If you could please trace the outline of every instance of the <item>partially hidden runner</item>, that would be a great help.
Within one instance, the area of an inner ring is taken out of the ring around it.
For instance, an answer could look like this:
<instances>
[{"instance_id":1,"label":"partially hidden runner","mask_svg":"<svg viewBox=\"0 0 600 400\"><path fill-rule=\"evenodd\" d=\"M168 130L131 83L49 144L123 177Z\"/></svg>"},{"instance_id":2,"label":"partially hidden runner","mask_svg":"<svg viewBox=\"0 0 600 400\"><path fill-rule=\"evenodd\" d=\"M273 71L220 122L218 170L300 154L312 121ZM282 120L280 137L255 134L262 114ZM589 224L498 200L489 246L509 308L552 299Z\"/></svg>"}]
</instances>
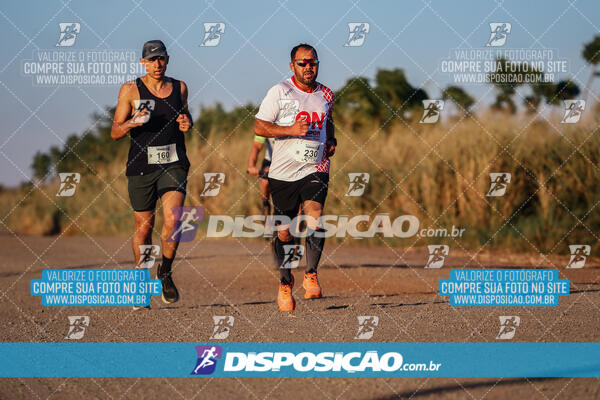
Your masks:
<instances>
[{"instance_id":1,"label":"partially hidden runner","mask_svg":"<svg viewBox=\"0 0 600 400\"><path fill-rule=\"evenodd\" d=\"M173 303L179 300L179 293L172 279L172 267L180 237L171 237L176 223L175 208L183 206L185 198L188 172L190 165L186 152L184 134L192 127L192 119L187 106L188 89L184 82L165 76L169 58L165 44L159 40L151 40L144 44L140 61L146 69L146 74L142 77L126 83L121 87L110 136L116 141L129 134L131 139L126 169L130 201L134 212L135 226L132 244L136 265L140 265L140 245L152 245L152 234L154 225L156 202L160 198L163 210L164 221L161 232L162 254L162 263L157 266L157 276L162 282L162 300L166 303Z\"/></svg>"},{"instance_id":2,"label":"partially hidden runner","mask_svg":"<svg viewBox=\"0 0 600 400\"><path fill-rule=\"evenodd\" d=\"M300 44L292 49L290 66L292 77L272 87L262 102L256 117L254 132L260 136L275 139L271 164L268 177L274 209L274 215L284 217L288 223L279 225L274 245L274 261L280 272L280 285L277 300L280 311L290 311L295 309L295 300L292 293L294 278L290 269L285 263L290 257L290 245L294 244L289 222L297 215L300 205L307 218L306 252L306 265L303 283L306 299L322 297L322 291L318 281L317 270L324 244L324 231L319 222L328 189L330 157L334 154L337 142L334 136L334 126L332 116L334 98L333 91L316 81L319 67L319 62L316 50L308 44Z\"/></svg>"},{"instance_id":3,"label":"partially hidden runner","mask_svg":"<svg viewBox=\"0 0 600 400\"><path fill-rule=\"evenodd\" d=\"M272 151L274 143L274 139L255 135L249 156L248 163L247 172L251 175L259 177L259 187L263 209L263 214L265 215L265 219L269 217L271 213L270 189L268 179L268 172L271 164L272 156ZM258 156L265 144L266 146L265 154L260 169L256 167Z\"/></svg>"}]
</instances>

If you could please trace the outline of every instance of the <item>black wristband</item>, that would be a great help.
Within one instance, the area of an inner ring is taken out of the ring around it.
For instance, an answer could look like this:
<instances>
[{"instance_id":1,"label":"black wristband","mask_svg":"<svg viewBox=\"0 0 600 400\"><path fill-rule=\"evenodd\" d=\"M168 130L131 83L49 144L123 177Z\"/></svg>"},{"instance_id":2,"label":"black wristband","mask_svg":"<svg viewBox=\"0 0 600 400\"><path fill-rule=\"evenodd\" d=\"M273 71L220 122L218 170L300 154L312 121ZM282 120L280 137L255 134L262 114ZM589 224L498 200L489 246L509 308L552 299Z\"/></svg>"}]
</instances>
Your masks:
<instances>
[{"instance_id":1,"label":"black wristband","mask_svg":"<svg viewBox=\"0 0 600 400\"><path fill-rule=\"evenodd\" d=\"M333 142L333 145L336 146L337 146L337 140L334 136L333 138L328 138L327 141L329 142Z\"/></svg>"}]
</instances>

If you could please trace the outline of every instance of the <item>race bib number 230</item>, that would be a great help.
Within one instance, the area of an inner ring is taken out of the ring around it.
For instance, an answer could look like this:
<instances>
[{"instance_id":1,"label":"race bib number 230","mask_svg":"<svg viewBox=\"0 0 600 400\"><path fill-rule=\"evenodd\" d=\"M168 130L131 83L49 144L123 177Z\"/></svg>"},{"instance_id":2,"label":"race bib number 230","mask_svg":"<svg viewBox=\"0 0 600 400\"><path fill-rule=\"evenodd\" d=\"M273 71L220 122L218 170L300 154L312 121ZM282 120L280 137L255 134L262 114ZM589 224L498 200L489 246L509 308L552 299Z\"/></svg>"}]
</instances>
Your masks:
<instances>
[{"instance_id":1,"label":"race bib number 230","mask_svg":"<svg viewBox=\"0 0 600 400\"><path fill-rule=\"evenodd\" d=\"M324 147L322 143L314 141L303 140L299 140L295 142L292 150L295 161L302 162L302 163L319 164L321 161Z\"/></svg>"}]
</instances>

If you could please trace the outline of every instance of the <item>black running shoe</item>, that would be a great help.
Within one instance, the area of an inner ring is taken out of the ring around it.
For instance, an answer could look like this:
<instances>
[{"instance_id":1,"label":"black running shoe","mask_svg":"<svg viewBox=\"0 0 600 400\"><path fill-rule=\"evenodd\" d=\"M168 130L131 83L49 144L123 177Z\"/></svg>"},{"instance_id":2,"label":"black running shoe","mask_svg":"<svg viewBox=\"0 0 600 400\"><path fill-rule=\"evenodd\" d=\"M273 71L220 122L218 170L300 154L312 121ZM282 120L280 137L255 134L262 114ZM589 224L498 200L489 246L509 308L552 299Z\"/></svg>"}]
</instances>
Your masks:
<instances>
[{"instance_id":1,"label":"black running shoe","mask_svg":"<svg viewBox=\"0 0 600 400\"><path fill-rule=\"evenodd\" d=\"M157 269L157 277L161 280L162 286L162 298L163 302L167 304L177 302L179 299L179 294L177 289L171 277L173 271L164 271L161 263Z\"/></svg>"}]
</instances>

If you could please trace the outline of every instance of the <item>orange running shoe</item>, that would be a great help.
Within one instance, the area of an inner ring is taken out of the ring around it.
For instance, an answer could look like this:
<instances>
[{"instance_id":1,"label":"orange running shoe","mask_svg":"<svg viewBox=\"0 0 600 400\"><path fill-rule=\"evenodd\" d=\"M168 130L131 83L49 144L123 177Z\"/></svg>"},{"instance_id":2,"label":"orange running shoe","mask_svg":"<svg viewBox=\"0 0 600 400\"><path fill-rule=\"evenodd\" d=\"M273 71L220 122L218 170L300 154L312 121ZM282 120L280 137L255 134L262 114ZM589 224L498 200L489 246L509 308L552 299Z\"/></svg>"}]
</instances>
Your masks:
<instances>
[{"instance_id":1,"label":"orange running shoe","mask_svg":"<svg viewBox=\"0 0 600 400\"><path fill-rule=\"evenodd\" d=\"M306 291L304 295L305 299L318 298L322 298L322 291L318 281L317 273L305 273L304 276L303 287Z\"/></svg>"},{"instance_id":2,"label":"orange running shoe","mask_svg":"<svg viewBox=\"0 0 600 400\"><path fill-rule=\"evenodd\" d=\"M292 280L290 285L286 285L280 284L277 300L278 306L281 311L293 311L295 308L295 300L292 294L292 290L294 283L294 279L292 274Z\"/></svg>"}]
</instances>

